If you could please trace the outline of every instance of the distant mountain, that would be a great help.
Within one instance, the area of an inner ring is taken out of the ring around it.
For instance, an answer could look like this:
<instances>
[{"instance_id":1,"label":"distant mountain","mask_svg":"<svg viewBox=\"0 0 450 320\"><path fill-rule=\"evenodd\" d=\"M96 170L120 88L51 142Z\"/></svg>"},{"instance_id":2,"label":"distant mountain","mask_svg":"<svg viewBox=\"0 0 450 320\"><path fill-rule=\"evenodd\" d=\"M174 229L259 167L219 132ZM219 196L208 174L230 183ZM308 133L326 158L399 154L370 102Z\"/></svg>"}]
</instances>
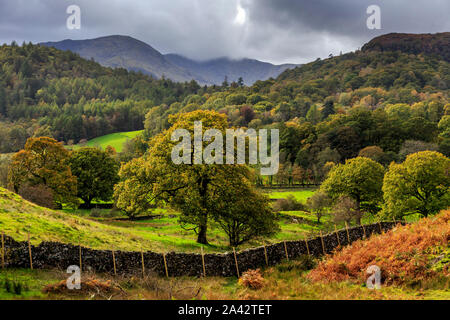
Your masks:
<instances>
[{"instance_id":1,"label":"distant mountain","mask_svg":"<svg viewBox=\"0 0 450 320\"><path fill-rule=\"evenodd\" d=\"M250 85L259 80L265 80L277 76L285 70L297 66L292 64L276 65L256 60L247 59L235 60L224 58L205 61L195 61L176 54L170 54L164 55L149 45L143 42L128 36L115 35L88 40L65 40L57 42L46 42L40 44L62 50L67 50L77 53L83 58L92 59L105 66L114 68L121 67L133 71L139 71L157 78L165 77L178 82L189 81L193 79L202 84L221 84L226 76L230 82L237 81L239 77L243 78L245 84Z\"/></svg>"},{"instance_id":2,"label":"distant mountain","mask_svg":"<svg viewBox=\"0 0 450 320\"><path fill-rule=\"evenodd\" d=\"M178 67L170 62L159 52L146 43L127 36L122 36L116 35L87 40L65 40L58 42L51 42L41 43L41 45L53 47L60 50L68 50L77 53L82 57L88 59L92 59L104 66L116 68L121 67L133 71L139 71L157 78L164 76L175 81L187 81L193 78L187 71Z\"/></svg>"},{"instance_id":3,"label":"distant mountain","mask_svg":"<svg viewBox=\"0 0 450 320\"><path fill-rule=\"evenodd\" d=\"M227 76L229 81L235 81L242 77L246 85L250 85L259 80L265 80L271 78L275 78L285 70L296 67L298 65L290 64L276 65L252 59L233 60L228 58L221 58L205 61L195 61L176 54L167 54L165 56L169 61L178 66L190 71L192 74L196 75L196 79L201 82L206 82L216 84L221 84Z\"/></svg>"},{"instance_id":4,"label":"distant mountain","mask_svg":"<svg viewBox=\"0 0 450 320\"><path fill-rule=\"evenodd\" d=\"M434 55L449 62L450 62L450 32L443 32L445 33L427 34L417 34L395 33L386 34L373 39L362 47L362 52L373 51L379 51L383 52L390 51L399 51L411 54L421 54Z\"/></svg>"}]
</instances>

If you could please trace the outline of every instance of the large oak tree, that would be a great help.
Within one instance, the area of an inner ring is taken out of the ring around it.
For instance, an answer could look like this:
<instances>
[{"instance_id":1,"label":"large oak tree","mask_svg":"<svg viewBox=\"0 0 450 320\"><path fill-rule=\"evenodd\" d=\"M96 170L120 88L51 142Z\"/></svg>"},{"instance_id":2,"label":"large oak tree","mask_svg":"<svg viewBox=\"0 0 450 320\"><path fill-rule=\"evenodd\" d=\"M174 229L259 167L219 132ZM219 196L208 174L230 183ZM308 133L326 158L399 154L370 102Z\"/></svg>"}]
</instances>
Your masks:
<instances>
[{"instance_id":1,"label":"large oak tree","mask_svg":"<svg viewBox=\"0 0 450 320\"><path fill-rule=\"evenodd\" d=\"M171 119L173 125L167 130L150 140L150 148L144 156L133 160L122 167L119 173L121 180L115 187L116 204L130 216L134 216L145 212L156 203L161 202L168 204L181 212L180 221L183 227L194 230L197 235L197 242L207 244L207 232L210 218L220 219L221 215L235 215L237 211L233 203L238 200L239 191L241 186L249 183L251 176L248 166L235 164L194 164L194 122L202 121L202 133L209 129L218 129L223 135L228 127L226 116L213 111L196 111L179 115ZM182 163L176 165L172 160L172 150L180 142L171 140L172 134L178 129L188 130L190 147L186 155L191 164ZM211 143L203 141L203 149ZM261 200L252 195L252 200L257 201ZM235 244L242 241L229 241ZM263 203L262 208L268 207ZM218 211L218 207L224 209ZM243 222L248 224L249 220ZM229 197L224 196L225 192Z\"/></svg>"}]
</instances>

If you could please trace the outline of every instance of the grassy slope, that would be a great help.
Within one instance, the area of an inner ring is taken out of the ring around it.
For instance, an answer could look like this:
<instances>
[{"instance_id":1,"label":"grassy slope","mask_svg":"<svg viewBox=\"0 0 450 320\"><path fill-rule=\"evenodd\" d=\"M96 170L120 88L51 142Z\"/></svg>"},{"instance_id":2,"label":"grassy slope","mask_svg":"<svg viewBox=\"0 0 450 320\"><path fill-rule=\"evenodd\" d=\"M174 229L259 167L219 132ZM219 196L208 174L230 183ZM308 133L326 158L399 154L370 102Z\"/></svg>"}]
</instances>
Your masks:
<instances>
[{"instance_id":1,"label":"grassy slope","mask_svg":"<svg viewBox=\"0 0 450 320\"><path fill-rule=\"evenodd\" d=\"M68 210L64 212L46 209L35 205L4 189L0 189L0 230L13 237L17 240L25 240L28 230L31 235L31 240L35 244L45 240L78 244L79 237L83 246L102 249L140 250L141 246L145 249L156 251L179 251L200 252L201 246L195 242L195 236L192 231L183 230L179 225L177 213L162 209L156 209L155 214L164 214L161 218L134 222L128 221L110 221L88 218L86 212L78 210L74 211ZM298 240L321 228L321 225L315 225L315 216L302 212L293 212L289 215L304 218L308 223L297 224L292 222L289 218L280 218L281 232L264 242L277 242L281 240ZM226 235L215 225L214 228L210 228L208 236L211 245L204 248L208 252L220 252L229 251ZM262 240L254 240L242 248L260 245Z\"/></svg>"},{"instance_id":2,"label":"grassy slope","mask_svg":"<svg viewBox=\"0 0 450 320\"><path fill-rule=\"evenodd\" d=\"M376 235L365 241L360 241L326 258L312 273L308 270L311 263L307 258L286 262L277 266L263 269L262 274L265 280L264 286L258 290L249 289L240 285L235 277L228 278L214 277L201 279L185 277L174 279L167 279L150 277L142 280L138 278L128 279L116 278L105 275L90 275L100 279L112 279L113 283L127 288L125 293L113 299L240 299L450 299L448 278L433 278L420 282L409 283L383 284L381 290L370 290L365 287L365 278L333 279L327 282L313 281L310 277L330 261L349 256L352 261L348 262L343 260L339 262L350 263L357 260L363 263L377 254L373 249L378 251L380 267L384 268L384 261L390 262L386 266L390 272L398 272L399 276L409 275L397 268L399 261L407 262L412 261L420 262L420 250L414 250L412 259L400 251L407 247L421 249L423 244L432 243L432 247L428 251L432 257L442 256L446 246L437 245L444 239L448 239L449 212L428 220L424 219L410 226L398 228L383 235ZM53 271L31 270L8 270L0 274L0 299L67 299L78 298L73 296L49 296L40 292L44 285L58 282L67 278L66 274ZM20 280L30 288L20 295L16 295L6 292L2 283L6 278ZM440 268L445 267L446 259L439 262L425 265L426 270L442 273ZM25 202L22 206L34 215L36 207ZM4 208L5 193L1 192L0 197L2 201L0 207ZM196 295L198 286L202 288L200 296ZM391 257L387 260L382 257L385 253ZM174 287L180 289L174 294ZM448 256L448 242L443 241L447 246ZM4 225L0 218L0 226ZM418 271L423 271L419 265ZM17 203L21 199L15 199Z\"/></svg>"},{"instance_id":3,"label":"grassy slope","mask_svg":"<svg viewBox=\"0 0 450 320\"><path fill-rule=\"evenodd\" d=\"M306 203L306 200L313 195L316 191L317 190L310 189L306 189L288 190L290 189L285 190L281 189L282 190L272 190L267 192L268 196L272 199L280 199L285 198L290 195L293 195L296 199L296 200L301 202Z\"/></svg>"},{"instance_id":4,"label":"grassy slope","mask_svg":"<svg viewBox=\"0 0 450 320\"><path fill-rule=\"evenodd\" d=\"M79 240L83 246L92 248L103 249L129 250L130 251L143 249L156 251L164 249L173 249L171 247L151 239L147 233L138 229L117 227L101 223L77 216L40 207L22 199L21 197L0 187L0 231L1 231L19 241L26 240L28 231L30 232L32 244L37 244L43 241L56 241L64 243L69 243L78 244Z\"/></svg>"},{"instance_id":5,"label":"grassy slope","mask_svg":"<svg viewBox=\"0 0 450 320\"><path fill-rule=\"evenodd\" d=\"M114 147L117 152L121 152L126 141L134 138L144 131L132 131L130 132L125 132L115 133L99 137L88 141L85 146L96 147L98 146L105 149L108 145ZM76 145L74 149L81 147L81 145Z\"/></svg>"}]
</instances>

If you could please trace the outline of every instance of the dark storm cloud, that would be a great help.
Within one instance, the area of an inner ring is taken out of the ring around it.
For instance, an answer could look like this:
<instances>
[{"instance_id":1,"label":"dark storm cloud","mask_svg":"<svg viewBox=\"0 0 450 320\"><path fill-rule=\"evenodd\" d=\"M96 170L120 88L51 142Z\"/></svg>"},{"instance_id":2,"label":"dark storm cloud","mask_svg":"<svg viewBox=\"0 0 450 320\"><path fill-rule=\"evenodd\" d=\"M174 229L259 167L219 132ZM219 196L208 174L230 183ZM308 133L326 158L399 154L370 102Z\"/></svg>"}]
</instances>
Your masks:
<instances>
[{"instance_id":1,"label":"dark storm cloud","mask_svg":"<svg viewBox=\"0 0 450 320\"><path fill-rule=\"evenodd\" d=\"M9 43L13 40L35 42L67 39L83 39L115 34L130 35L146 42L163 52L174 52L186 55L192 58L203 59L225 56L236 57L250 57L273 62L306 62L316 58L354 50L375 36L390 32L406 32L423 33L449 31L450 27L448 16L450 9L450 1L446 0L296 0L99 0L0 0L0 41ZM82 30L67 30L66 25L66 8L73 4L80 5L82 12ZM373 3L381 8L382 30L369 30L366 26L366 8Z\"/></svg>"}]
</instances>

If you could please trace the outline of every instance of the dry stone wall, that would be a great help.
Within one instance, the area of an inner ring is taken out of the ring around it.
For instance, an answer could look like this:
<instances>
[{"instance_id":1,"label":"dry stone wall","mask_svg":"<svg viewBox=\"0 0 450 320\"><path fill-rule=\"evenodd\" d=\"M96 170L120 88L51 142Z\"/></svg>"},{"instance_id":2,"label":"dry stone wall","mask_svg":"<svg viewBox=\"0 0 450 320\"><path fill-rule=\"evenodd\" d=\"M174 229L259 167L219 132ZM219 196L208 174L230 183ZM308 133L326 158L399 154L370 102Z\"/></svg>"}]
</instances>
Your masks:
<instances>
[{"instance_id":1,"label":"dry stone wall","mask_svg":"<svg viewBox=\"0 0 450 320\"><path fill-rule=\"evenodd\" d=\"M324 253L331 253L340 244L344 246L371 234L378 233L392 229L396 224L392 222L382 222L375 224L350 228L342 230L316 238L307 240L307 246L305 240L295 241L288 241L266 246L267 258L268 265L276 265L286 258L286 250L290 260L309 253L313 256L319 257ZM75 245L52 242L43 242L37 246L31 246L33 268L46 269L65 269L71 265L80 265L80 247ZM167 269L169 276L200 276L203 274L202 255L193 253L178 253L173 252L165 254ZM81 247L82 269L98 272L114 273L114 267L112 251L104 250L97 250ZM9 237L5 236L4 241L5 253L4 251L5 268L30 268L30 262L28 242L18 242ZM237 276L234 252L221 254L204 254L206 276ZM266 266L266 256L264 246L236 252L236 257L240 273L247 270ZM116 251L114 255L117 273L126 274L142 272L142 257L140 252L130 252ZM163 253L143 252L145 271L161 275L166 275Z\"/></svg>"}]
</instances>

